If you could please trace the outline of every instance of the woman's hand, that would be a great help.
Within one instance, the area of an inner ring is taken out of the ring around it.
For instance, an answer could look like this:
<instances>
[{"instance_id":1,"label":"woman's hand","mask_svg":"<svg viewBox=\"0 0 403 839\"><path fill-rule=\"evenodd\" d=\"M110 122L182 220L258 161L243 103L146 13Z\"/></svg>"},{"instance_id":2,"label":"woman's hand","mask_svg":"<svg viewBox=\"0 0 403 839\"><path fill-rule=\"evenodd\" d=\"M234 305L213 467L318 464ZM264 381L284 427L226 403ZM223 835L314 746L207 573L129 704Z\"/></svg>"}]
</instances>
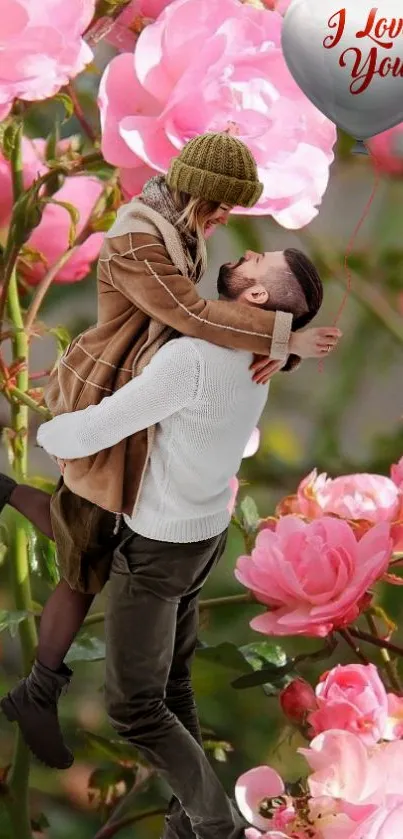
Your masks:
<instances>
[{"instance_id":1,"label":"woman's hand","mask_svg":"<svg viewBox=\"0 0 403 839\"><path fill-rule=\"evenodd\" d=\"M334 350L338 343L342 333L337 327L320 327L318 328L309 328L305 330L291 333L289 344L289 352L298 356L303 359L310 358L322 358Z\"/></svg>"},{"instance_id":2,"label":"woman's hand","mask_svg":"<svg viewBox=\"0 0 403 839\"><path fill-rule=\"evenodd\" d=\"M249 369L254 372L252 378L255 383L266 384L272 377L276 373L283 367L286 362L285 360L278 361L274 360L270 360L267 356L254 355L254 360Z\"/></svg>"}]
</instances>

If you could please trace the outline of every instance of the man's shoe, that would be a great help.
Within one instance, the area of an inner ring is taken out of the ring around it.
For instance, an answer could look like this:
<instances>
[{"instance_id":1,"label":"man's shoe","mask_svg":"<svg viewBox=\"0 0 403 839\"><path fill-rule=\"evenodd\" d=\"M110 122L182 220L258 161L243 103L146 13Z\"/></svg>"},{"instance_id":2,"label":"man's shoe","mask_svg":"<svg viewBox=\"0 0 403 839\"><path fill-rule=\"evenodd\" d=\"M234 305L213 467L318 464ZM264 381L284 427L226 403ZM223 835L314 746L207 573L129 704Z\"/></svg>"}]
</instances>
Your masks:
<instances>
[{"instance_id":1,"label":"man's shoe","mask_svg":"<svg viewBox=\"0 0 403 839\"><path fill-rule=\"evenodd\" d=\"M9 722L17 722L24 738L35 757L51 768L66 769L70 767L74 760L73 754L65 745L59 723L57 703L62 692L70 683L72 672L64 663L59 671L52 671L36 660L30 674L16 685L0 702L0 706Z\"/></svg>"},{"instance_id":2,"label":"man's shoe","mask_svg":"<svg viewBox=\"0 0 403 839\"><path fill-rule=\"evenodd\" d=\"M16 481L4 474L0 472L0 513L9 502L12 494L17 485Z\"/></svg>"}]
</instances>

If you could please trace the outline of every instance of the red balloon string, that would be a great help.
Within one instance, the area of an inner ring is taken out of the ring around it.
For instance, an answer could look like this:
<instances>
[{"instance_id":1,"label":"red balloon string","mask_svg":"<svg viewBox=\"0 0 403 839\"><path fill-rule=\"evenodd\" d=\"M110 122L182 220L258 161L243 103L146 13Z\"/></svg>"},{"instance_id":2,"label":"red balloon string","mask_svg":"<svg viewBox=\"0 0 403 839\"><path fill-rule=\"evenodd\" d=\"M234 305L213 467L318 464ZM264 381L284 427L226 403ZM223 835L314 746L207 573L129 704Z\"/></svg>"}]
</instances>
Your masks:
<instances>
[{"instance_id":1,"label":"red balloon string","mask_svg":"<svg viewBox=\"0 0 403 839\"><path fill-rule=\"evenodd\" d=\"M372 160L374 168L374 178L372 190L369 198L363 210L361 217L356 225L347 245L344 257L344 270L347 278L346 289L336 315L331 326L336 326L344 310L348 298L351 292L352 286L352 275L348 260L353 250L357 236L369 212L375 198L380 182L380 170L377 159L369 147L365 144L368 152ZM319 361L319 372L323 372L323 360Z\"/></svg>"}]
</instances>

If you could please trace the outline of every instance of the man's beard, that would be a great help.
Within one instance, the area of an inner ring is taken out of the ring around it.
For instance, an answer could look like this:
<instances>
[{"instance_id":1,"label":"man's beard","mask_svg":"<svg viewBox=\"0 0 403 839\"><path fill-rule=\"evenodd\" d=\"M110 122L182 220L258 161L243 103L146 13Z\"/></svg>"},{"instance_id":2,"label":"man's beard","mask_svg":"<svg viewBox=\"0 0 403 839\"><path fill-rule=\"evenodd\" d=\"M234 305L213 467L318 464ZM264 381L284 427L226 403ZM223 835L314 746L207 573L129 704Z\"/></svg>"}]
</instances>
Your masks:
<instances>
[{"instance_id":1,"label":"man's beard","mask_svg":"<svg viewBox=\"0 0 403 839\"><path fill-rule=\"evenodd\" d=\"M219 273L217 281L217 290L219 295L228 299L236 299L236 295L237 296L231 288L231 269L229 269L227 265L222 265L219 270Z\"/></svg>"}]
</instances>

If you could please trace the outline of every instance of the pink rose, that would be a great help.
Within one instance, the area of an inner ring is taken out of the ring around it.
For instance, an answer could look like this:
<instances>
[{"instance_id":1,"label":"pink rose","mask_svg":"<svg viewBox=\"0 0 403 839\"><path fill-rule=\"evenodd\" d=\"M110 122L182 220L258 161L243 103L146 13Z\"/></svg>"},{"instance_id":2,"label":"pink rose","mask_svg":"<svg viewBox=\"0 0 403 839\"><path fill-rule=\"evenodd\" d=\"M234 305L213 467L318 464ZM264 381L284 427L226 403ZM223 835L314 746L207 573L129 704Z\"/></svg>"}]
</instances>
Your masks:
<instances>
[{"instance_id":1,"label":"pink rose","mask_svg":"<svg viewBox=\"0 0 403 839\"><path fill-rule=\"evenodd\" d=\"M40 224L32 233L27 243L28 247L38 252L42 257L35 262L20 260L20 272L28 283L36 285L47 271L69 247L69 233L71 220L66 208L51 204L45 208ZM54 200L70 203L78 210L80 217L77 226L77 233L81 232L89 218L95 203L101 194L103 187L102 182L93 176L82 175L68 177L61 188L53 196ZM93 233L77 249L58 273L55 279L56 283L74 282L83 279L89 272L92 263L98 256L103 238L103 233ZM27 189L36 177L47 170L43 161L45 141L41 139L31 140L24 138L23 143L24 184ZM11 176L9 163L0 154L0 225L6 228L10 220L12 208ZM68 141L63 141L64 146L68 147Z\"/></svg>"},{"instance_id":2,"label":"pink rose","mask_svg":"<svg viewBox=\"0 0 403 839\"><path fill-rule=\"evenodd\" d=\"M310 744L309 748L299 748L298 752L304 756L312 771L308 779L308 785L310 793L314 798L324 797L339 798L354 805L375 804L382 800L383 792L380 788L379 767L376 760L370 760L368 751L360 738L349 732L341 730L329 730L314 738Z\"/></svg>"},{"instance_id":3,"label":"pink rose","mask_svg":"<svg viewBox=\"0 0 403 839\"><path fill-rule=\"evenodd\" d=\"M353 524L358 536L365 532L374 524L381 522L388 522L392 525L391 532L395 550L398 550L397 545L403 537L403 502L403 491L399 488L397 479L374 474L361 473L338 477L334 479L328 478L325 473L319 474L315 468L299 485L296 495L283 499L277 507L276 514L281 515L292 513L301 515L308 519L314 519L323 515L334 515L348 520ZM398 476L401 470L398 463L393 474Z\"/></svg>"},{"instance_id":4,"label":"pink rose","mask_svg":"<svg viewBox=\"0 0 403 839\"><path fill-rule=\"evenodd\" d=\"M250 770L239 777L235 786L235 794L236 802L241 813L248 822L258 828L265 831L271 827L276 828L283 828L295 818L295 811L290 800L277 819L270 817L261 816L260 808L265 799L278 798L284 796L285 792L284 784L277 772L270 767L262 765Z\"/></svg>"},{"instance_id":5,"label":"pink rose","mask_svg":"<svg viewBox=\"0 0 403 839\"><path fill-rule=\"evenodd\" d=\"M300 228L314 218L327 185L336 135L335 127L307 99L292 79L284 60L281 48L282 18L278 13L229 0L211 4L210 0L176 0L164 9L155 23L145 27L137 42L133 60L129 54L122 54L110 62L101 81L99 101L103 132L102 147L105 157L110 163L120 166L123 187L130 196L139 191L150 173L167 171L170 161L190 138L208 131L225 130L231 121L237 124L240 139L248 145L257 160L260 179L264 184L264 192L258 206L249 211L255 214L271 215L286 228ZM197 89L197 108L193 97Z\"/></svg>"},{"instance_id":6,"label":"pink rose","mask_svg":"<svg viewBox=\"0 0 403 839\"><path fill-rule=\"evenodd\" d=\"M286 794L284 785L280 776L270 766L260 766L245 773L238 779L235 789L236 802L241 813L247 821L253 824L254 828L248 828L245 832L246 839L259 839L262 835L259 831L265 831L262 839L307 839L314 836L318 839L350 839L352 831L359 821L373 812L375 806L355 806L334 797L324 796L311 798L303 810L297 806L292 797ZM261 814L262 807L270 807L271 814L266 817ZM315 829L314 835L311 829ZM306 816L302 815L305 810Z\"/></svg>"},{"instance_id":7,"label":"pink rose","mask_svg":"<svg viewBox=\"0 0 403 839\"><path fill-rule=\"evenodd\" d=\"M386 740L394 740L403 738L403 697L390 693L387 695L388 705L388 715L383 733L383 738Z\"/></svg>"},{"instance_id":8,"label":"pink rose","mask_svg":"<svg viewBox=\"0 0 403 839\"><path fill-rule=\"evenodd\" d=\"M389 176L403 176L403 123L400 124L372 138L368 143L370 151L374 157L374 162L382 174Z\"/></svg>"},{"instance_id":9,"label":"pink rose","mask_svg":"<svg viewBox=\"0 0 403 839\"><path fill-rule=\"evenodd\" d=\"M132 52L139 36L144 26L156 20L165 7L172 1L170 0L132 0L129 4L118 17L106 34L105 39L114 46L121 52Z\"/></svg>"},{"instance_id":10,"label":"pink rose","mask_svg":"<svg viewBox=\"0 0 403 839\"><path fill-rule=\"evenodd\" d=\"M242 556L238 559L235 574L238 580L253 592L256 599L269 607L269 611L253 619L250 624L253 629L268 635L293 635L326 636L336 628L343 626L356 619L361 610L368 602L368 589L386 570L391 554L391 540L387 523L375 526L358 541L348 522L329 517L306 523L296 516L286 516L277 522L275 530L265 529L259 533L251 556Z\"/></svg>"},{"instance_id":11,"label":"pink rose","mask_svg":"<svg viewBox=\"0 0 403 839\"><path fill-rule=\"evenodd\" d=\"M383 738L388 714L388 698L383 684L374 665L351 664L346 666L338 665L323 676L316 689L318 708L309 715L309 722L316 734L331 729L344 729L357 735L367 745L373 745Z\"/></svg>"},{"instance_id":12,"label":"pink rose","mask_svg":"<svg viewBox=\"0 0 403 839\"><path fill-rule=\"evenodd\" d=\"M314 797L328 796L341 799L353 805L379 805L387 795L403 795L403 778L401 770L403 758L403 741L384 743L369 748L363 743L362 738L346 730L328 730L314 738L308 748L300 748L298 752L304 756L313 772L308 779L310 794Z\"/></svg>"},{"instance_id":13,"label":"pink rose","mask_svg":"<svg viewBox=\"0 0 403 839\"><path fill-rule=\"evenodd\" d=\"M403 795L391 795L386 797L384 803L380 806L376 808L375 812L362 822L351 835L349 839L401 839L402 835L403 813Z\"/></svg>"},{"instance_id":14,"label":"pink rose","mask_svg":"<svg viewBox=\"0 0 403 839\"><path fill-rule=\"evenodd\" d=\"M52 96L73 77L83 70L92 59L92 52L81 36L89 24L94 13L95 0L41 0L37 3L30 0L5 0L2 4L2 14L0 40L0 119L4 118L10 109L14 98L19 98L31 101L41 100Z\"/></svg>"},{"instance_id":15,"label":"pink rose","mask_svg":"<svg viewBox=\"0 0 403 839\"><path fill-rule=\"evenodd\" d=\"M279 695L279 699L280 705L286 717L292 722L299 725L305 725L308 714L317 708L317 702L315 693L310 684L301 678L296 678L281 691Z\"/></svg>"}]
</instances>

